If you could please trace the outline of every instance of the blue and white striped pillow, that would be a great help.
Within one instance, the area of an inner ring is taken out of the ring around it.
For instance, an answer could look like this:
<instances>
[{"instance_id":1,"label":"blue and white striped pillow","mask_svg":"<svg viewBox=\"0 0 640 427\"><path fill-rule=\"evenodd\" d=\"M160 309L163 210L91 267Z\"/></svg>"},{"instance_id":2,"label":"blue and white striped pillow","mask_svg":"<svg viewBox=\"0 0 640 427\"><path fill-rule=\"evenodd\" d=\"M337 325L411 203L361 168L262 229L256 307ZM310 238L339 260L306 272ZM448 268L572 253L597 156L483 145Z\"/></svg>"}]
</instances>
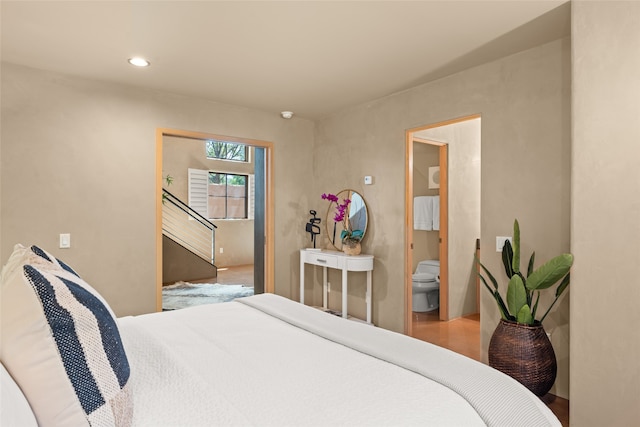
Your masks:
<instances>
[{"instance_id":1,"label":"blue and white striped pillow","mask_svg":"<svg viewBox=\"0 0 640 427\"><path fill-rule=\"evenodd\" d=\"M26 265L24 269L24 274L41 302L45 318L50 328L63 366L90 425L120 425L124 424L120 418L133 415L126 406L129 395L126 386L130 376L130 369L117 327L116 321L103 303L90 291L75 281Z\"/></svg>"},{"instance_id":2,"label":"blue and white striped pillow","mask_svg":"<svg viewBox=\"0 0 640 427\"><path fill-rule=\"evenodd\" d=\"M39 256L49 262L79 277L80 277L71 267L51 254L35 245L31 245L30 249L33 253Z\"/></svg>"},{"instance_id":3,"label":"blue and white striped pillow","mask_svg":"<svg viewBox=\"0 0 640 427\"><path fill-rule=\"evenodd\" d=\"M3 363L19 385L31 405L40 426L127 426L131 424L133 409L133 397L129 387L130 368L118 330L115 316L101 296L69 268L65 268L58 262L44 263L42 253L51 258L47 253L33 250L23 250L21 266L12 273L2 277L1 291L2 309L2 344L0 354Z\"/></svg>"}]
</instances>

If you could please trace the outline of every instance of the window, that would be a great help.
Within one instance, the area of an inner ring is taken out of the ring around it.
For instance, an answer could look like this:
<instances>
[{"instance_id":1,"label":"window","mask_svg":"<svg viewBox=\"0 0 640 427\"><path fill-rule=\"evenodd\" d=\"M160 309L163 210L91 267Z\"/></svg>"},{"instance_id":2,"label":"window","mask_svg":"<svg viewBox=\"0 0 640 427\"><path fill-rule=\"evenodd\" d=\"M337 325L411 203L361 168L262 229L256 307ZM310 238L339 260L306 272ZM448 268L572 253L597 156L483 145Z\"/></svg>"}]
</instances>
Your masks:
<instances>
[{"instance_id":1,"label":"window","mask_svg":"<svg viewBox=\"0 0 640 427\"><path fill-rule=\"evenodd\" d=\"M248 186L248 176L244 175L215 172L209 172L208 199L208 217L212 219L244 219L248 218L247 212Z\"/></svg>"},{"instance_id":2,"label":"window","mask_svg":"<svg viewBox=\"0 0 640 427\"><path fill-rule=\"evenodd\" d=\"M247 162L247 146L245 145L231 142L215 140L207 140L205 142L206 154L207 158L237 161Z\"/></svg>"}]
</instances>

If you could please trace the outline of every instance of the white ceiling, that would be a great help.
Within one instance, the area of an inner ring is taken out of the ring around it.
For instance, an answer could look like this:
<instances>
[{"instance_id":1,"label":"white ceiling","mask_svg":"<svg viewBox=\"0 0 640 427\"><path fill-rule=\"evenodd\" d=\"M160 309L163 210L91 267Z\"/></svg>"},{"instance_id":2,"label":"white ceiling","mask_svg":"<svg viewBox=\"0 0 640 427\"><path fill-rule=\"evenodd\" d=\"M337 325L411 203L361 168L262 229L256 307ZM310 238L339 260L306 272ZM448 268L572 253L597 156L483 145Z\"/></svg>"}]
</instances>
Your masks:
<instances>
[{"instance_id":1,"label":"white ceiling","mask_svg":"<svg viewBox=\"0 0 640 427\"><path fill-rule=\"evenodd\" d=\"M318 119L353 105L379 98L458 71L565 36L569 34L569 4L564 1L286 1L227 1L1 1L1 57L3 61L91 78L168 91L276 113L290 109L300 117ZM138 69L129 65L126 60L133 55L145 56L152 62L151 68Z\"/></svg>"}]
</instances>

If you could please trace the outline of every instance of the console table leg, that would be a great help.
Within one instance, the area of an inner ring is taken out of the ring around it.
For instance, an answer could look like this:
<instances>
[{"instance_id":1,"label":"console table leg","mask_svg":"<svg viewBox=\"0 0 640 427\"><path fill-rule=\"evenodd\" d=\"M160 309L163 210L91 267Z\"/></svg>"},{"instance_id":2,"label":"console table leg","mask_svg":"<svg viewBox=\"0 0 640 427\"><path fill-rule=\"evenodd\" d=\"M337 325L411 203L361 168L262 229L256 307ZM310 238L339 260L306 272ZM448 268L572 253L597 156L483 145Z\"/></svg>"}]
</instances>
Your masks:
<instances>
[{"instance_id":1,"label":"console table leg","mask_svg":"<svg viewBox=\"0 0 640 427\"><path fill-rule=\"evenodd\" d=\"M300 265L300 303L304 304L304 273L305 269L304 264L305 264L303 259L301 256Z\"/></svg>"},{"instance_id":2,"label":"console table leg","mask_svg":"<svg viewBox=\"0 0 640 427\"><path fill-rule=\"evenodd\" d=\"M323 267L323 307L326 311L328 307L328 286L327 271L327 267Z\"/></svg>"},{"instance_id":3,"label":"console table leg","mask_svg":"<svg viewBox=\"0 0 640 427\"><path fill-rule=\"evenodd\" d=\"M346 319L348 317L347 310L348 312L347 301L348 291L347 280L347 271L348 271L345 267L342 271L342 317Z\"/></svg>"},{"instance_id":4,"label":"console table leg","mask_svg":"<svg viewBox=\"0 0 640 427\"><path fill-rule=\"evenodd\" d=\"M372 273L371 271L367 271L367 282L366 299L367 319L367 323L371 323L372 321L371 316L372 318Z\"/></svg>"}]
</instances>

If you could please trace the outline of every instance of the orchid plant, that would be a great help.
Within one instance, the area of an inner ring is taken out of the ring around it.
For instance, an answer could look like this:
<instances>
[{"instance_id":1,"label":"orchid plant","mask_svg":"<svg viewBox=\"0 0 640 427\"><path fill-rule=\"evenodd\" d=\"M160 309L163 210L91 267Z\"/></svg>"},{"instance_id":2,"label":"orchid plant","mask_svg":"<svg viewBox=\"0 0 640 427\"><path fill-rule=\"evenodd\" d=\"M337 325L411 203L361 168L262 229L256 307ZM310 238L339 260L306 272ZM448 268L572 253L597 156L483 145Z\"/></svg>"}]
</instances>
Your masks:
<instances>
[{"instance_id":1,"label":"orchid plant","mask_svg":"<svg viewBox=\"0 0 640 427\"><path fill-rule=\"evenodd\" d=\"M341 203L336 195L329 193L330 194L324 193L321 196L323 200L327 200L331 203L336 203L335 214L333 219L336 224L341 223L343 228L340 234L340 238L343 243L348 243L359 242L363 236L363 230L358 230L360 229L353 230L349 221L348 208L351 202L351 200L345 197Z\"/></svg>"}]
</instances>

